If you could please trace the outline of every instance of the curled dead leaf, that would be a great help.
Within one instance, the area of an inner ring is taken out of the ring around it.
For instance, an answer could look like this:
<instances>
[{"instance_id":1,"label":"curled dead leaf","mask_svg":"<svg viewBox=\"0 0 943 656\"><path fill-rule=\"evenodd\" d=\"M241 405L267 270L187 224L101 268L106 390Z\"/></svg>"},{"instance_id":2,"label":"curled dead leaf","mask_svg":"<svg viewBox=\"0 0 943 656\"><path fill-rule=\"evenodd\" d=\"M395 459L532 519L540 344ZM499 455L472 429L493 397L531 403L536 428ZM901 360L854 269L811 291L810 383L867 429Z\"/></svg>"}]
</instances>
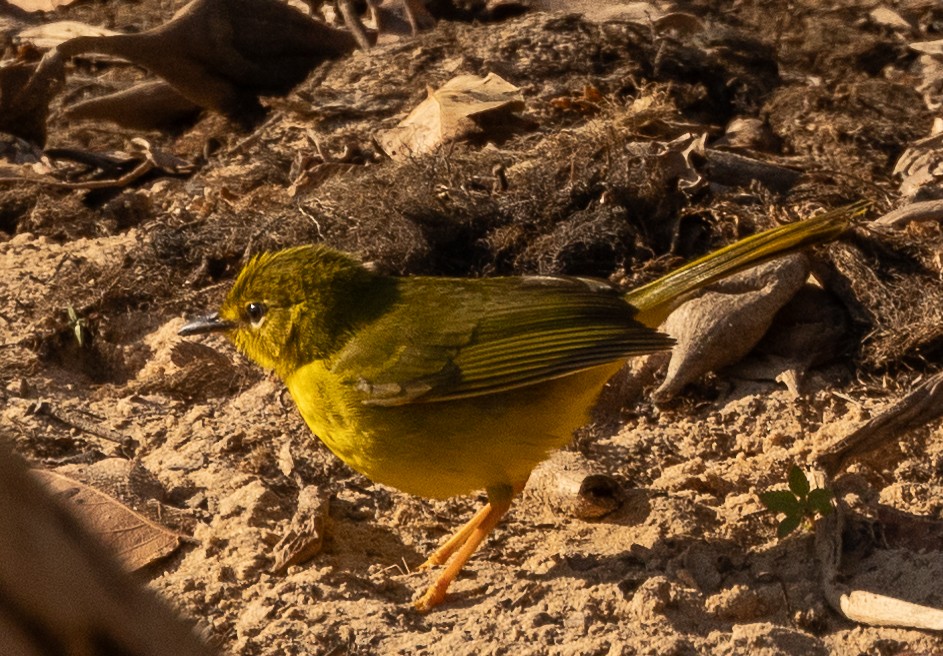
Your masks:
<instances>
[{"instance_id":1,"label":"curled dead leaf","mask_svg":"<svg viewBox=\"0 0 943 656\"><path fill-rule=\"evenodd\" d=\"M662 329L678 341L673 350L665 380L652 397L658 403L667 402L679 393L683 387L706 373L737 362L756 345L769 328L775 315L801 288L809 274L809 260L804 254L796 254L778 259L733 276L713 285L700 295L678 307L666 320Z\"/></svg>"}]
</instances>

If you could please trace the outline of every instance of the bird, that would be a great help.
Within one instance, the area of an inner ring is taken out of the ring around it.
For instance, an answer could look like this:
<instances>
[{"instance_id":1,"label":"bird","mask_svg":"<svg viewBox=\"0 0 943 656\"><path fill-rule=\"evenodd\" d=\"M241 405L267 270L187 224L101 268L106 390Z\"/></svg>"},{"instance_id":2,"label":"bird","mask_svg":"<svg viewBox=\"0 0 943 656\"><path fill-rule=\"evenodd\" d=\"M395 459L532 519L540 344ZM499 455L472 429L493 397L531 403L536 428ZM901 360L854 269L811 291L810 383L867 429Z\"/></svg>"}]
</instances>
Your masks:
<instances>
[{"instance_id":1,"label":"bird","mask_svg":"<svg viewBox=\"0 0 943 656\"><path fill-rule=\"evenodd\" d=\"M353 256L318 243L255 255L240 272L217 312L184 324L180 336L222 332L252 361L274 372L284 382L308 427L340 459L372 480L424 498L448 498L485 489L488 502L427 558L421 569L447 565L414 607L425 612L445 601L448 586L508 510L536 465L570 440L574 430L585 424L602 388L630 357L671 349L673 340L656 329L676 305L693 291L751 265L838 237L864 209L855 204L754 234L696 260L647 284L624 293L604 280L562 276L517 276L471 279L428 276L400 277L379 274Z\"/></svg>"}]
</instances>

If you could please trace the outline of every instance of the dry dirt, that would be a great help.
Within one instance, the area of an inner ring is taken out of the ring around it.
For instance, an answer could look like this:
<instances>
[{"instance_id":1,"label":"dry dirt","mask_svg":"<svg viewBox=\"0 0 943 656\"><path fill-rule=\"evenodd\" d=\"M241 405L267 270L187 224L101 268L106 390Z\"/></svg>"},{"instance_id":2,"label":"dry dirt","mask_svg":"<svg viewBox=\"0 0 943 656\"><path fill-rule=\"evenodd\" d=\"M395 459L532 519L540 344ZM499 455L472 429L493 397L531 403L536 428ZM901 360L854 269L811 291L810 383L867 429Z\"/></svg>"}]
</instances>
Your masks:
<instances>
[{"instance_id":1,"label":"dry dirt","mask_svg":"<svg viewBox=\"0 0 943 656\"><path fill-rule=\"evenodd\" d=\"M700 2L677 5L679 27L534 12L492 23L442 22L435 30L321 67L288 98L271 100L268 121L248 132L212 114L170 136L50 118L48 147L127 152L137 136L198 166L190 176L151 175L124 189L87 191L29 183L0 182L0 431L33 463L91 481L118 480L108 491L163 524L193 538L139 575L228 654L941 654L943 639L931 632L855 625L827 606L808 530L777 540L775 518L762 510L757 493L784 486L790 464L808 466L822 445L843 436L940 368L940 226L931 222L882 240L865 230L817 254L815 268L843 322L801 379L798 395L776 380L743 373L770 370L761 354L749 355L746 368L709 375L663 407L621 384L608 391L598 422L580 433L573 452L620 483L625 499L616 511L598 520L579 519L550 507L538 489L525 494L452 587L447 604L425 615L410 606L434 574L411 570L482 502L482 497L432 501L407 496L354 474L311 437L278 380L247 363L222 337L199 340L210 349L180 347L179 326L218 304L248 253L320 239L395 272L470 275L552 272L597 275L629 286L772 221L866 197L885 207L902 202L893 168L904 149L930 133L935 93L908 42L941 38L943 14L935 2L891 2L910 27L892 26L870 16L874 2ZM943 520L943 426L938 419L848 467L832 483L856 510L846 541L845 584L942 607L943 555L939 540L905 541L885 533L877 510L890 506L912 519ZM373 139L454 74L492 72L523 88L527 109L508 127L402 165L380 157ZM697 157L680 169L666 145L690 132L717 142L730 120L763 118L770 139L747 153L800 172L789 184L735 184ZM310 561L273 575L273 547L288 529L302 488L329 498L324 548ZM168 2L108 0L60 10L58 15L121 29L149 28L173 14ZM122 66L78 61L54 106L143 76ZM134 441L121 446L35 411L39 399ZM351 165L318 172L318 147L325 159ZM305 166L316 181L288 189ZM506 170L508 189L494 185L495 164ZM130 460L138 475L118 477Z\"/></svg>"}]
</instances>

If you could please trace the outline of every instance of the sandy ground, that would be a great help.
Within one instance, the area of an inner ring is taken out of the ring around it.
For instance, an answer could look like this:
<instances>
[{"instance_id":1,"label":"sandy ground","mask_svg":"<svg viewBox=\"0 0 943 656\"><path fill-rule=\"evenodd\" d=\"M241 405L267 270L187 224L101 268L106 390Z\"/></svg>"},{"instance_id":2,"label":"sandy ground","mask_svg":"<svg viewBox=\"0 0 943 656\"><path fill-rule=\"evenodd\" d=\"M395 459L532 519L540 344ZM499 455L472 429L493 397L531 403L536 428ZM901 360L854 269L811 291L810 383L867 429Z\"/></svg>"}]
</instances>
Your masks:
<instances>
[{"instance_id":1,"label":"sandy ground","mask_svg":"<svg viewBox=\"0 0 943 656\"><path fill-rule=\"evenodd\" d=\"M769 219L860 197L901 198L892 169L903 148L929 133L931 116L916 88L923 84L906 41L931 39L943 19L928 2L900 9L912 24L906 31L869 20L870 3L802 4L779 16L778 34L765 32L761 3L740 3L734 10L694 2L684 20L711 26L690 36L645 33L656 28L538 13L489 24L443 23L432 32L320 69L288 99L274 100L269 121L249 134L212 114L174 135L144 133L153 145L200 165L191 176L154 176L106 193L0 182L0 398L5 436L32 462L98 486L157 522L190 538L173 554L143 568L138 575L227 654L341 654L943 654L943 639L931 632L859 625L841 617L825 600L810 530L776 538L776 518L763 510L758 493L784 487L790 465L810 466L817 452L887 407L940 365L939 341L894 342L895 327L851 304L856 284L831 287L850 318L830 354L801 377L798 393L773 379L763 354L748 355L743 368L704 376L661 407L621 382L608 391L599 417L558 460L612 476L622 503L602 519L577 518L552 502L554 477L539 475L456 582L444 606L422 615L410 605L435 574L413 569L482 503L483 496L429 502L373 483L345 467L309 433L279 381L250 364L220 337L202 338L194 348L175 335L186 319L218 305L248 251L322 239L400 273L588 273L631 285ZM943 427L938 420L899 435L892 445L852 463L833 480L834 491L854 509L845 540L844 584L942 607L943 556L937 538L943 492ZM524 126L503 141L462 144L446 154L399 165L371 154L315 187L289 195L290 171L317 146L337 156L350 144L370 152L376 132L392 126L435 85L458 73L481 74L493 69L524 90ZM682 133L703 131L712 143L730 118L759 115L781 143L768 156L805 176L787 192L717 183L709 170L687 196L654 152ZM324 545L313 559L273 574L274 547L290 527L300 496L325 500ZM71 125L52 118L50 146L127 151L136 132L95 124ZM152 25L171 11L149 2L135 15L121 2L76 6L63 15L120 27ZM940 268L884 268L888 254L867 249L869 266L893 279L939 286ZM496 159L507 165L511 195L476 190L472 174L488 177ZM123 446L35 410L42 399L61 417L77 417L134 442ZM880 517L890 507L912 521L933 520L921 542L905 528L892 534ZM66 87L71 93L94 77L121 79L109 66L82 64ZM906 233L918 256L942 243L938 224ZM68 307L84 322L81 345ZM595 164L575 167L562 152ZM620 174L593 168L616 161ZM623 213L598 213L614 203Z\"/></svg>"}]
</instances>

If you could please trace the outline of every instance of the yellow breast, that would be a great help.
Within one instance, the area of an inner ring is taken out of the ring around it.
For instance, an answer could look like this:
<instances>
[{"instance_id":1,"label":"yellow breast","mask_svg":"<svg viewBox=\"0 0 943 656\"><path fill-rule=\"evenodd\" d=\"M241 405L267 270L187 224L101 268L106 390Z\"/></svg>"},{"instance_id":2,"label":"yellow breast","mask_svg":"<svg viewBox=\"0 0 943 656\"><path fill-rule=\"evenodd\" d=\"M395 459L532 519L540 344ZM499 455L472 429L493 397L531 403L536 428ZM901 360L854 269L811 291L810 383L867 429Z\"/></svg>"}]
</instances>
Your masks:
<instances>
[{"instance_id":1,"label":"yellow breast","mask_svg":"<svg viewBox=\"0 0 943 656\"><path fill-rule=\"evenodd\" d=\"M443 498L503 484L513 485L525 482L532 469L553 450L567 444L574 430L587 422L590 410L606 381L621 367L620 361L518 389L466 399L409 404L387 407L365 405L354 381L340 379L319 361L300 368L285 381L309 428L343 461L373 480L421 496Z\"/></svg>"}]
</instances>

